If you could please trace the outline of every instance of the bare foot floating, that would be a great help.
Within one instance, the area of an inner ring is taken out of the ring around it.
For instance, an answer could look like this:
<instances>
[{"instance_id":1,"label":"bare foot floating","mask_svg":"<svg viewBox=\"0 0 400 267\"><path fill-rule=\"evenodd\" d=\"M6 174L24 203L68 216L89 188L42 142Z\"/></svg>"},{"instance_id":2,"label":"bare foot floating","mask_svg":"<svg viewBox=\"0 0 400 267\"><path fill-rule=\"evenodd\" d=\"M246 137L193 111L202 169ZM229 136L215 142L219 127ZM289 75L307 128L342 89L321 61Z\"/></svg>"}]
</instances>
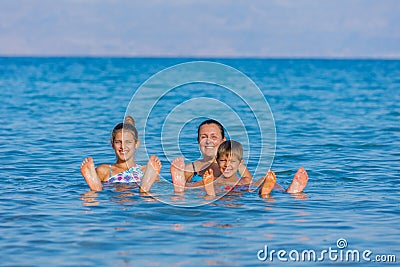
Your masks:
<instances>
[{"instance_id":1,"label":"bare foot floating","mask_svg":"<svg viewBox=\"0 0 400 267\"><path fill-rule=\"evenodd\" d=\"M171 174L174 187L174 191L178 193L184 192L185 188L186 180L184 174L184 168L185 166L183 157L178 157L173 160L170 169Z\"/></svg>"},{"instance_id":2,"label":"bare foot floating","mask_svg":"<svg viewBox=\"0 0 400 267\"><path fill-rule=\"evenodd\" d=\"M286 190L287 193L299 193L303 191L307 184L308 179L308 175L306 171L303 167L300 167L294 177L292 182Z\"/></svg>"},{"instance_id":3,"label":"bare foot floating","mask_svg":"<svg viewBox=\"0 0 400 267\"><path fill-rule=\"evenodd\" d=\"M263 183L262 186L259 191L260 195L265 196L270 194L276 183L276 176L274 172L270 170L269 170L266 175Z\"/></svg>"},{"instance_id":4,"label":"bare foot floating","mask_svg":"<svg viewBox=\"0 0 400 267\"><path fill-rule=\"evenodd\" d=\"M95 169L93 160L90 156L89 158L86 158L82 161L80 169L81 169L81 173L84 177L91 190L97 191L101 191L103 187Z\"/></svg>"},{"instance_id":5,"label":"bare foot floating","mask_svg":"<svg viewBox=\"0 0 400 267\"><path fill-rule=\"evenodd\" d=\"M203 181L205 190L207 194L207 195L211 196L215 196L215 191L213 181L214 183L214 176L213 171L211 168L205 172L203 176Z\"/></svg>"},{"instance_id":6,"label":"bare foot floating","mask_svg":"<svg viewBox=\"0 0 400 267\"><path fill-rule=\"evenodd\" d=\"M151 187L153 184L157 179L161 169L162 165L158 157L153 155L151 155L149 160L147 164L145 172L141 182L140 191L141 192L149 192Z\"/></svg>"}]
</instances>

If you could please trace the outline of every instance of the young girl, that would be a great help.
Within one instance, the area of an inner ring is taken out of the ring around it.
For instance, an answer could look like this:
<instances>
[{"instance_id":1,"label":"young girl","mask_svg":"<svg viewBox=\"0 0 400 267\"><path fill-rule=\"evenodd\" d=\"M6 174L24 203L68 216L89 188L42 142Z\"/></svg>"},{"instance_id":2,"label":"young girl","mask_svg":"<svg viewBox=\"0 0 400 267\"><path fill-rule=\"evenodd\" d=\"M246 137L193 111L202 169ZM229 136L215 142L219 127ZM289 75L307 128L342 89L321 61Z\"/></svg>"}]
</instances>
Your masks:
<instances>
[{"instance_id":1,"label":"young girl","mask_svg":"<svg viewBox=\"0 0 400 267\"><path fill-rule=\"evenodd\" d=\"M185 187L192 187L203 186L202 177L206 170L211 168L218 177L221 174L216 160L216 155L219 145L226 140L223 125L215 120L209 119L201 123L198 128L198 135L197 139L201 153L203 158L185 165L183 157L179 157L173 160L171 167L171 174L174 185L175 192L183 192ZM242 164L239 169L239 171L243 179L251 184L252 176L244 164Z\"/></svg>"},{"instance_id":2,"label":"young girl","mask_svg":"<svg viewBox=\"0 0 400 267\"><path fill-rule=\"evenodd\" d=\"M85 179L91 190L98 191L102 190L103 187L102 182L107 183L136 183L140 184L140 192L149 192L152 185L158 178L158 174L160 173L161 163L158 157L152 155L146 166L141 166L135 163L134 159L135 151L139 147L140 143L138 137L138 133L134 125L133 117L127 116L124 123L120 123L115 126L111 135L111 144L115 152L116 158L116 162L113 164L102 164L95 169L93 159L90 157L84 159L81 165L81 172Z\"/></svg>"},{"instance_id":3,"label":"young girl","mask_svg":"<svg viewBox=\"0 0 400 267\"><path fill-rule=\"evenodd\" d=\"M238 177L237 174L241 165L243 164L243 146L238 142L232 140L221 143L217 152L217 161L221 175L215 178L213 169L208 169L203 176L205 190L208 195L213 196L217 195L215 191L229 191L238 192L249 191L250 184L245 180ZM306 185L308 180L308 176L304 168L300 167L293 180L290 186L285 190L279 185L280 189L288 193L297 193L302 192ZM261 185L259 193L263 198L268 196L273 188L275 187L276 177L272 171L268 171L266 176L259 180Z\"/></svg>"}]
</instances>

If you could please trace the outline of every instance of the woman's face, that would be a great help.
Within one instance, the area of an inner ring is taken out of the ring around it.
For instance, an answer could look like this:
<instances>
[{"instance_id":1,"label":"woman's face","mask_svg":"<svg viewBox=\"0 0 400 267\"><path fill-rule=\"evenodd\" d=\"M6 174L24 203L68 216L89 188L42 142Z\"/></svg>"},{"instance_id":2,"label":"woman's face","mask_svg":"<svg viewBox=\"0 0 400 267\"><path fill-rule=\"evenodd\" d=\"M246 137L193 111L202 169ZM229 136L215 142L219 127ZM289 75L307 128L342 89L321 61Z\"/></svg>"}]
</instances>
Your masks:
<instances>
[{"instance_id":1,"label":"woman's face","mask_svg":"<svg viewBox=\"0 0 400 267\"><path fill-rule=\"evenodd\" d=\"M215 158L219 145L224 141L225 141L225 138L222 138L221 132L219 127L215 124L205 124L200 127L199 132L199 144L200 150L202 154L205 159L211 159Z\"/></svg>"}]
</instances>

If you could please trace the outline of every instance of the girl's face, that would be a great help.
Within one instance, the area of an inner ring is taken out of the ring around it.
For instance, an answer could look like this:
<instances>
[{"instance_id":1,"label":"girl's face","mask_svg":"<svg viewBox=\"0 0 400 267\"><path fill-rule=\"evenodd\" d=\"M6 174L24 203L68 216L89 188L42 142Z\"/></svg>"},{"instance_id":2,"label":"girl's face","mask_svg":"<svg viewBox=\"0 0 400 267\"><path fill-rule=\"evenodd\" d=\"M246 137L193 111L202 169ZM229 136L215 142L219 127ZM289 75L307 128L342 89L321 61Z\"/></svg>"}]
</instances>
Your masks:
<instances>
[{"instance_id":1,"label":"girl's face","mask_svg":"<svg viewBox=\"0 0 400 267\"><path fill-rule=\"evenodd\" d=\"M205 124L200 127L199 132L199 144L200 150L204 158L215 158L217 151L218 146L224 141L225 141L225 138L222 138L221 132L219 127L215 124Z\"/></svg>"},{"instance_id":2,"label":"girl's face","mask_svg":"<svg viewBox=\"0 0 400 267\"><path fill-rule=\"evenodd\" d=\"M118 159L121 160L126 161L134 158L134 154L136 148L137 149L139 145L139 140L136 141L132 132L128 131L123 131L121 130L116 133L112 146Z\"/></svg>"}]
</instances>

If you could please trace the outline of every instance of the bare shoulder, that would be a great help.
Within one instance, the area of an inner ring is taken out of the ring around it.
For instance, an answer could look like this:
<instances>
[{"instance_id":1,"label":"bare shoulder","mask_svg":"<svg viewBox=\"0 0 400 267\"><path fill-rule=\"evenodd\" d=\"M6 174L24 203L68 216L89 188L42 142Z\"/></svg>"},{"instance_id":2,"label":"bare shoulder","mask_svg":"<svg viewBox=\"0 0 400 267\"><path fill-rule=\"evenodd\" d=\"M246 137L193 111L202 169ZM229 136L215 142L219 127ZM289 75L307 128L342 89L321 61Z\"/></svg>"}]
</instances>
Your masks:
<instances>
[{"instance_id":1,"label":"bare shoulder","mask_svg":"<svg viewBox=\"0 0 400 267\"><path fill-rule=\"evenodd\" d=\"M110 177L110 165L108 164L101 164L96 168L96 172L101 181L105 181L106 179Z\"/></svg>"},{"instance_id":2,"label":"bare shoulder","mask_svg":"<svg viewBox=\"0 0 400 267\"><path fill-rule=\"evenodd\" d=\"M245 184L251 184L252 182L252 177L253 179L252 175L246 166L247 165L241 164L240 165L238 170L240 174L242 179L244 180Z\"/></svg>"},{"instance_id":3,"label":"bare shoulder","mask_svg":"<svg viewBox=\"0 0 400 267\"><path fill-rule=\"evenodd\" d=\"M239 172L242 173L247 170L247 168L245 164L243 163L239 165L238 168Z\"/></svg>"}]
</instances>

